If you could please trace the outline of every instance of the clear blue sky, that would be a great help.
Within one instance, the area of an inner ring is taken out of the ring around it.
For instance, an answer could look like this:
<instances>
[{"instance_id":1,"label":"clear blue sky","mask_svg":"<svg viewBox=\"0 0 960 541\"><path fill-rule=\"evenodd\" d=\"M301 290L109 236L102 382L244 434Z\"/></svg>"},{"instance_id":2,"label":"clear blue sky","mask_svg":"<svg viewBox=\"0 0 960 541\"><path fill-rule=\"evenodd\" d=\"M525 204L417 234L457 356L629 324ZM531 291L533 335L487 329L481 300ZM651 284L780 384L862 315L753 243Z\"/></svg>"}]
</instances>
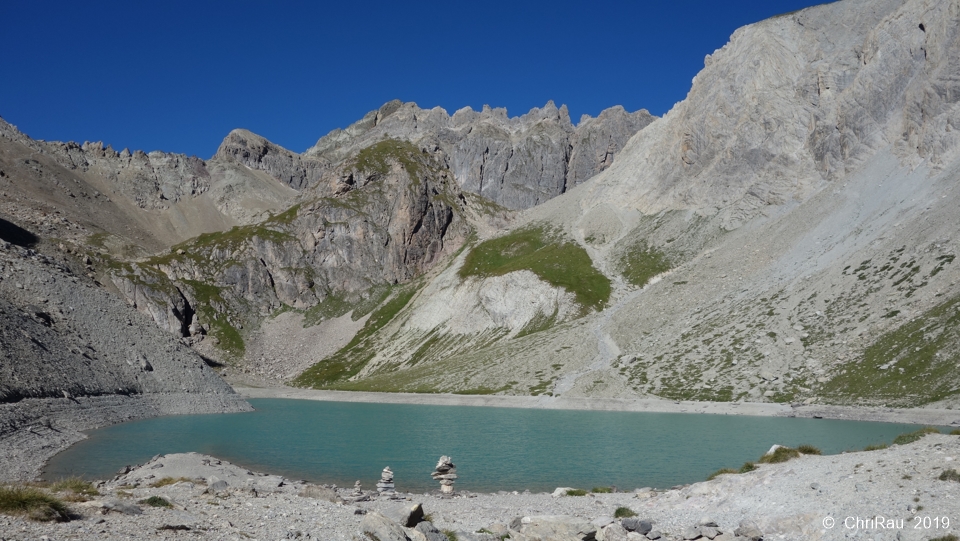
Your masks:
<instances>
[{"instance_id":1,"label":"clear blue sky","mask_svg":"<svg viewBox=\"0 0 960 541\"><path fill-rule=\"evenodd\" d=\"M459 107L507 107L511 117L552 100L568 104L573 120L617 104L662 115L685 96L706 55L723 45L738 26L818 3L806 0L661 1L488 1L482 2L349 0L340 2L169 0L158 2L4 0L0 4L3 51L0 55L0 115L35 139L104 141L117 149L163 150L210 157L231 128L246 128L299 153L332 129L346 126L390 99L413 101L426 108L440 105L452 114Z\"/></svg>"}]
</instances>

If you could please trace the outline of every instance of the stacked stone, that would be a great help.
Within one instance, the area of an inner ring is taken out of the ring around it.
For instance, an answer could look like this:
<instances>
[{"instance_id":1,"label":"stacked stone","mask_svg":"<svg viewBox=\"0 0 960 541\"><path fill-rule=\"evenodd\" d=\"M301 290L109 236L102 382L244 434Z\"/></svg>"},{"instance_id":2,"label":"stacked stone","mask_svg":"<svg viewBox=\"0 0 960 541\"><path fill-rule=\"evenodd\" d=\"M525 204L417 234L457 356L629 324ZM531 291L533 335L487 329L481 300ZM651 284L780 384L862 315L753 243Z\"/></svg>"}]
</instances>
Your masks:
<instances>
[{"instance_id":1,"label":"stacked stone","mask_svg":"<svg viewBox=\"0 0 960 541\"><path fill-rule=\"evenodd\" d=\"M381 494L395 494L394 476L392 471L389 466L384 468L381 475L381 479L377 484L377 491Z\"/></svg>"},{"instance_id":2,"label":"stacked stone","mask_svg":"<svg viewBox=\"0 0 960 541\"><path fill-rule=\"evenodd\" d=\"M440 481L441 489L441 494L452 494L454 491L454 480L457 479L456 468L449 456L441 456L435 469L431 475L433 479Z\"/></svg>"},{"instance_id":3,"label":"stacked stone","mask_svg":"<svg viewBox=\"0 0 960 541\"><path fill-rule=\"evenodd\" d=\"M358 479L355 483L351 496L356 497L358 497L363 496L363 492L361 487L361 483Z\"/></svg>"}]
</instances>

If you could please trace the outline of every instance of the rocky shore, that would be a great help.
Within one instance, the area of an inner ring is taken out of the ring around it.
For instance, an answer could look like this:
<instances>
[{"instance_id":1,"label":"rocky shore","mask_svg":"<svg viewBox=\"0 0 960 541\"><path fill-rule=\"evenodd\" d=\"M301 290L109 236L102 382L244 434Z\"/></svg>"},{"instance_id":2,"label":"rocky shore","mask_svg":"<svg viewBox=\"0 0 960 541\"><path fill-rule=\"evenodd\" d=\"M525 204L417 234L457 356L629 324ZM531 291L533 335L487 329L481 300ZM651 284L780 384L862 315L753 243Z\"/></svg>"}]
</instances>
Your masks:
<instances>
[{"instance_id":1,"label":"rocky shore","mask_svg":"<svg viewBox=\"0 0 960 541\"><path fill-rule=\"evenodd\" d=\"M245 398L277 398L330 401L467 406L585 410L650 412L816 418L947 426L960 426L960 410L927 408L868 408L828 405L805 405L768 402L728 402L674 401L655 398L584 398L574 397L482 395L390 393L316 390L279 386L248 387L234 384L234 389Z\"/></svg>"},{"instance_id":2,"label":"rocky shore","mask_svg":"<svg viewBox=\"0 0 960 541\"><path fill-rule=\"evenodd\" d=\"M878 450L827 456L802 456L781 464L760 464L749 473L720 475L713 480L662 490L642 488L627 492L569 495L564 487L551 494L512 493L480 494L458 491L451 496L438 492L411 495L398 486L396 495L379 495L372 489L358 499L352 488L325 487L255 472L197 453L161 456L97 485L100 494L70 506L75 520L58 523L34 522L20 517L0 516L0 539L138 539L149 538L256 539L337 539L496 541L508 537L513 540L631 540L740 539L831 540L835 539L924 540L950 535L960 514L960 483L951 475L960 455L960 437L933 433L914 442Z\"/></svg>"}]
</instances>

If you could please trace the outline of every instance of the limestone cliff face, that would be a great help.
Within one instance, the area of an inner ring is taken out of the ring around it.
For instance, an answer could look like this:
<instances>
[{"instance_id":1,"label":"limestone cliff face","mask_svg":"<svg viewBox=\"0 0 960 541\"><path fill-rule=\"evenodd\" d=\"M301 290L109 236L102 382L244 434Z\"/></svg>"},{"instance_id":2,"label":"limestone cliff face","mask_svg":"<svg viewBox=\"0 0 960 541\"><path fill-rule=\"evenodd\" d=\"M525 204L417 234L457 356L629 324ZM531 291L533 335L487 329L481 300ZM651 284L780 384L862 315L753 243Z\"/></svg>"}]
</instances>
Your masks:
<instances>
[{"instance_id":1,"label":"limestone cliff face","mask_svg":"<svg viewBox=\"0 0 960 541\"><path fill-rule=\"evenodd\" d=\"M395 100L368 114L361 120L344 130L336 130L320 139L315 146L305 152L305 156L334 161L386 137L412 141L422 148L439 149L446 155L448 166L464 191L476 193L509 209L529 208L560 194L608 167L616 154L630 137L655 119L645 110L629 113L619 106L605 110L596 119L585 115L576 127L571 123L566 106L556 107L552 102L518 117L508 117L506 109L485 107L479 112L464 108L451 115L439 107L429 110Z\"/></svg>"},{"instance_id":2,"label":"limestone cliff face","mask_svg":"<svg viewBox=\"0 0 960 541\"><path fill-rule=\"evenodd\" d=\"M405 142L387 139L326 172L302 196L300 204L259 224L237 227L226 232L207 234L173 248L169 253L125 265L110 278L131 304L155 319L160 326L185 337L202 333L189 330L196 313L198 326L217 332L252 324L283 305L306 310L332 295L356 297L372 287L402 283L422 275L443 255L459 247L469 231L462 214L467 203L452 178L434 157Z\"/></svg>"}]
</instances>

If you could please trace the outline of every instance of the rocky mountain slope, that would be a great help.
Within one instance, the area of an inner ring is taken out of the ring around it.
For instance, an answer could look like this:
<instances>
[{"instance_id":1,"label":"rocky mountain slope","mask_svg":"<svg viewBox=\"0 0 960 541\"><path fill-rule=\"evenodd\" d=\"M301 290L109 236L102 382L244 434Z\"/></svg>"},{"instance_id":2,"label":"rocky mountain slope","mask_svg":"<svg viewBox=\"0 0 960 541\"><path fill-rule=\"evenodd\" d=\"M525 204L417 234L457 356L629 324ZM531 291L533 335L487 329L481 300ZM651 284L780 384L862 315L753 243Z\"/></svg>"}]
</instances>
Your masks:
<instances>
[{"instance_id":1,"label":"rocky mountain slope","mask_svg":"<svg viewBox=\"0 0 960 541\"><path fill-rule=\"evenodd\" d=\"M65 446L85 437L80 431L121 421L166 414L247 411L251 407L223 382L203 358L84 275L82 256L62 252L9 222L0 219L0 349L3 353L0 363L0 460L4 465L0 479L33 478L45 460Z\"/></svg>"},{"instance_id":2,"label":"rocky mountain slope","mask_svg":"<svg viewBox=\"0 0 960 541\"><path fill-rule=\"evenodd\" d=\"M350 378L334 377L317 367L297 380L302 385L351 389L558 394L570 396L653 396L718 400L818 401L898 405L955 404L960 385L957 363L956 303L959 294L955 244L960 110L958 99L960 6L950 1L845 0L770 19L738 30L725 47L708 56L686 99L631 139L608 169L564 194L521 214L507 234L472 245L433 280L381 331L347 353L364 367ZM564 295L595 299L593 306L570 317ZM582 251L589 255L590 270L568 255L552 261L549 253Z\"/></svg>"}]
</instances>

